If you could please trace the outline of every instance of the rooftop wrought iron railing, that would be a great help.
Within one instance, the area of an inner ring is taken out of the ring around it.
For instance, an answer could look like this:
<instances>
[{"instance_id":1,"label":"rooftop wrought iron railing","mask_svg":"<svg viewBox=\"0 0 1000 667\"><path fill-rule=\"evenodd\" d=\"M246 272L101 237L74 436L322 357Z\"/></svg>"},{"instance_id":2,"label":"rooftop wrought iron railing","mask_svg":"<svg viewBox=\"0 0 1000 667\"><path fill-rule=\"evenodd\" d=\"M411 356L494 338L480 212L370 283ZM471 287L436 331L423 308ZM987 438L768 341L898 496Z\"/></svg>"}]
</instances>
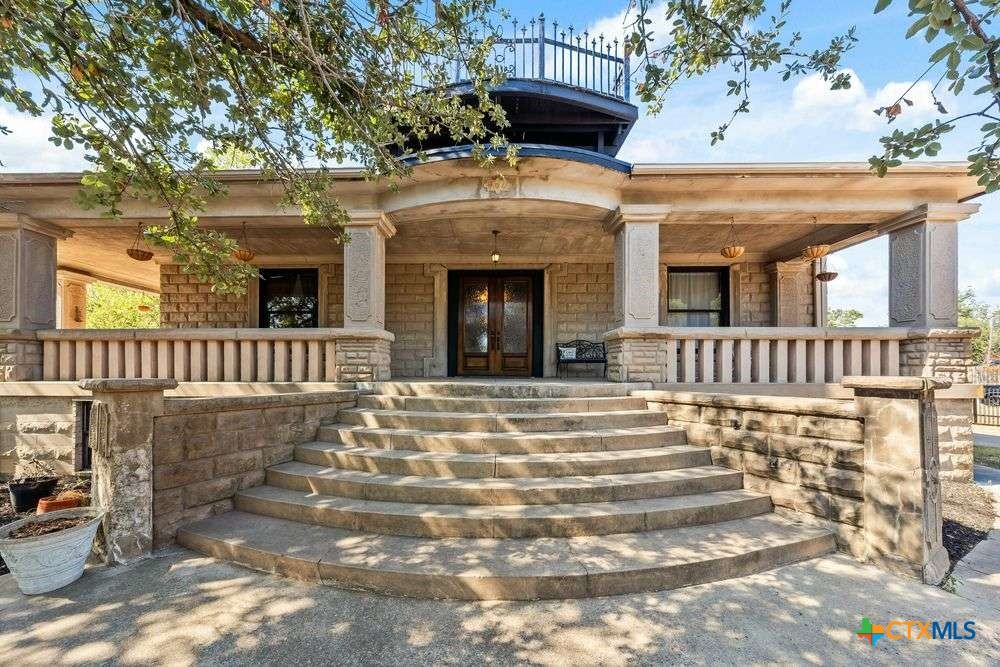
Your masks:
<instances>
[{"instance_id":1,"label":"rooftop wrought iron railing","mask_svg":"<svg viewBox=\"0 0 1000 667\"><path fill-rule=\"evenodd\" d=\"M514 19L509 25L500 27L488 35L494 41L488 64L500 68L508 80L536 80L556 82L628 102L630 95L630 58L617 38L607 40L603 34L593 36L587 30L578 31L571 25L562 28L556 20L548 24L543 14L524 23ZM460 60L451 64L453 73L450 77L452 85L470 80L468 71ZM415 82L418 87L427 87L431 83L417 72Z\"/></svg>"}]
</instances>

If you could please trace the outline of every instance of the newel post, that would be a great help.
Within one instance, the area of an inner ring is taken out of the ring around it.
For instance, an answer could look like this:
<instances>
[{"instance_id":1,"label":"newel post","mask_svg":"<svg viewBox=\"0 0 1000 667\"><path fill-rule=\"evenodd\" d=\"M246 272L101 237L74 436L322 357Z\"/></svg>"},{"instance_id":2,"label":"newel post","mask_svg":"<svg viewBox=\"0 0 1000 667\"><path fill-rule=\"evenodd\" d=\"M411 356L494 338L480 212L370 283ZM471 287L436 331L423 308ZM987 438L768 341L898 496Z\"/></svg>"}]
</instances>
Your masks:
<instances>
[{"instance_id":1,"label":"newel post","mask_svg":"<svg viewBox=\"0 0 1000 667\"><path fill-rule=\"evenodd\" d=\"M939 583L949 569L949 557L943 545L938 432L934 391L950 387L951 381L924 377L852 377L843 378L842 386L854 389L857 412L864 420L864 496L863 525L866 559L882 568L933 584Z\"/></svg>"},{"instance_id":2,"label":"newel post","mask_svg":"<svg viewBox=\"0 0 1000 667\"><path fill-rule=\"evenodd\" d=\"M88 379L80 381L80 386L92 392L94 401L91 410L90 446L92 450L93 503L106 511L102 525L103 541L103 557L108 564L124 564L146 556L151 552L153 537L153 440L154 418L163 414L164 391L177 387L177 381L170 379Z\"/></svg>"}]
</instances>

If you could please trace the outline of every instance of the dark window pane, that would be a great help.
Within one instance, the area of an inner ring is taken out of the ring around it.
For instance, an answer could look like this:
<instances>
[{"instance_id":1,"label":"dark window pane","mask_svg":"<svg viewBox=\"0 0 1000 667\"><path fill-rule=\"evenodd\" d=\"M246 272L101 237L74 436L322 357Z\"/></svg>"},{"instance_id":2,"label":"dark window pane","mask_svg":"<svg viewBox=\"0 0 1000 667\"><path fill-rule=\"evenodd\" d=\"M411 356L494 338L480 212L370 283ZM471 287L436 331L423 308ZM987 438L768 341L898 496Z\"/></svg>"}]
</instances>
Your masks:
<instances>
[{"instance_id":1,"label":"dark window pane","mask_svg":"<svg viewBox=\"0 0 1000 667\"><path fill-rule=\"evenodd\" d=\"M262 269L259 292L260 308L260 326L270 328L302 328L318 326L318 271L314 269Z\"/></svg>"}]
</instances>

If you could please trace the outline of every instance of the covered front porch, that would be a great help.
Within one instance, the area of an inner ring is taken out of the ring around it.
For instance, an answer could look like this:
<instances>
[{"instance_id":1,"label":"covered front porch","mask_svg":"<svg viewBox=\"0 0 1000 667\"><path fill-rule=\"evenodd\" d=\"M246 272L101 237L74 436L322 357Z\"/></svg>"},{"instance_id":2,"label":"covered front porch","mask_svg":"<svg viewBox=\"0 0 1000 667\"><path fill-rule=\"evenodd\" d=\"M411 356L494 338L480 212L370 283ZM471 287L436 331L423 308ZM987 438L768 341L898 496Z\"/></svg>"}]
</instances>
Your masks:
<instances>
[{"instance_id":1,"label":"covered front porch","mask_svg":"<svg viewBox=\"0 0 1000 667\"><path fill-rule=\"evenodd\" d=\"M834 384L847 375L938 375L964 383L969 333L957 329L957 223L977 211L975 182L956 165L910 165L879 180L862 165L632 165L570 149L528 149L516 168L484 168L461 156L417 166L397 188L367 181L355 170L338 171L338 195L351 215L350 244L338 246L328 231L303 226L297 212L278 208L278 188L252 172L225 173L229 195L210 204L201 224L230 234L251 252L262 277L240 295L222 295L189 275L162 249L151 248L152 261L136 261L125 254L143 225L162 220L162 209L132 201L122 220L110 221L73 203L79 175L27 175L2 177L0 195L19 201L19 214L4 214L1 224L11 288L3 325L5 379L73 380L89 377L156 377L190 381L275 382L382 380L392 377L517 376L602 376L602 364L557 366L556 344L578 339L607 343L609 380L672 383L769 384ZM824 259L804 259L804 248L821 245L833 252L881 235L890 236L890 328L825 328ZM160 329L80 329L81 285L92 279L159 293ZM719 249L737 244L745 251L728 260Z\"/></svg>"}]
</instances>

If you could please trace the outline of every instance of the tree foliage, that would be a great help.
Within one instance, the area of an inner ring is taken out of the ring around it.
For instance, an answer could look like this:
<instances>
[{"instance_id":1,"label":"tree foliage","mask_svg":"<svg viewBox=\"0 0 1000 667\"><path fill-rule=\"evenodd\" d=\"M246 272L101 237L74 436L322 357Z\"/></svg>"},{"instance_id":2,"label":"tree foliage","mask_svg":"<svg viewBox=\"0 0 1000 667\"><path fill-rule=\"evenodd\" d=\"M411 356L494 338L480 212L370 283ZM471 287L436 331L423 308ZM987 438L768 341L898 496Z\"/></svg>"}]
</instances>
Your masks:
<instances>
[{"instance_id":1,"label":"tree foliage","mask_svg":"<svg viewBox=\"0 0 1000 667\"><path fill-rule=\"evenodd\" d=\"M770 12L766 0L669 0L662 4L671 30L665 46L654 46L663 40L652 31L654 0L637 0L637 10L628 44L642 59L643 83L638 87L641 97L655 112L678 81L715 70L733 70L734 78L728 81L726 94L738 98L731 117L711 133L712 144L721 141L739 115L750 111L750 91L753 73L779 70L786 81L795 76L818 72L834 91L851 86L850 76L841 69L844 56L858 40L853 27L814 50L803 48L801 34L790 29L792 0L783 0ZM914 84L895 100L873 111L890 124L898 124L912 102L907 96L920 81L930 81L940 119L911 129L895 129L880 139L881 151L868 159L874 173L882 176L905 160L935 156L942 150L941 138L964 122L980 122L980 140L968 153L969 169L988 193L1000 189L1000 73L997 61L1000 41L994 28L1000 0L907 0L912 21L905 38L925 41L929 52L927 69L915 74ZM952 115L936 95L943 89L956 95L971 88L977 107L966 113ZM873 8L876 14L904 0L874 0Z\"/></svg>"},{"instance_id":2,"label":"tree foliage","mask_svg":"<svg viewBox=\"0 0 1000 667\"><path fill-rule=\"evenodd\" d=\"M857 322L864 317L863 312L853 309L830 309L827 314L827 322L829 327L852 327L856 326Z\"/></svg>"},{"instance_id":3,"label":"tree foliage","mask_svg":"<svg viewBox=\"0 0 1000 667\"><path fill-rule=\"evenodd\" d=\"M103 329L132 328L158 328L160 324L159 299L155 295L109 284L95 282L87 285L87 311L86 318L87 328Z\"/></svg>"},{"instance_id":4,"label":"tree foliage","mask_svg":"<svg viewBox=\"0 0 1000 667\"><path fill-rule=\"evenodd\" d=\"M81 145L91 166L83 178L84 204L118 215L125 200L135 197L153 200L168 209L169 219L146 229L147 240L174 251L176 261L222 290L240 290L256 269L229 259L236 242L221 233L197 226L208 199L225 192L215 173L229 155L248 157L284 187L284 203L299 207L307 224L322 225L341 237L345 214L332 191L328 168L349 160L361 164L370 177L394 177L406 170L393 148L434 133L447 133L459 143L474 143L487 163L504 143L494 129L506 126L502 109L488 97L487 88L501 79L500 70L486 63L495 36L490 26L493 0L437 0L431 12L426 4L403 0L1 0L0 7L0 98L26 114L52 116L52 143L71 149ZM443 92L458 64L469 73L475 104ZM198 149L206 145L226 147L222 153Z\"/></svg>"},{"instance_id":5,"label":"tree foliage","mask_svg":"<svg viewBox=\"0 0 1000 667\"><path fill-rule=\"evenodd\" d=\"M985 362L986 352L990 337L990 324L992 320L994 328L992 345L993 359L1000 358L1000 308L996 308L978 300L972 288L968 288L959 293L959 327L977 329L981 333L971 341L970 357L974 363L981 364Z\"/></svg>"}]
</instances>

